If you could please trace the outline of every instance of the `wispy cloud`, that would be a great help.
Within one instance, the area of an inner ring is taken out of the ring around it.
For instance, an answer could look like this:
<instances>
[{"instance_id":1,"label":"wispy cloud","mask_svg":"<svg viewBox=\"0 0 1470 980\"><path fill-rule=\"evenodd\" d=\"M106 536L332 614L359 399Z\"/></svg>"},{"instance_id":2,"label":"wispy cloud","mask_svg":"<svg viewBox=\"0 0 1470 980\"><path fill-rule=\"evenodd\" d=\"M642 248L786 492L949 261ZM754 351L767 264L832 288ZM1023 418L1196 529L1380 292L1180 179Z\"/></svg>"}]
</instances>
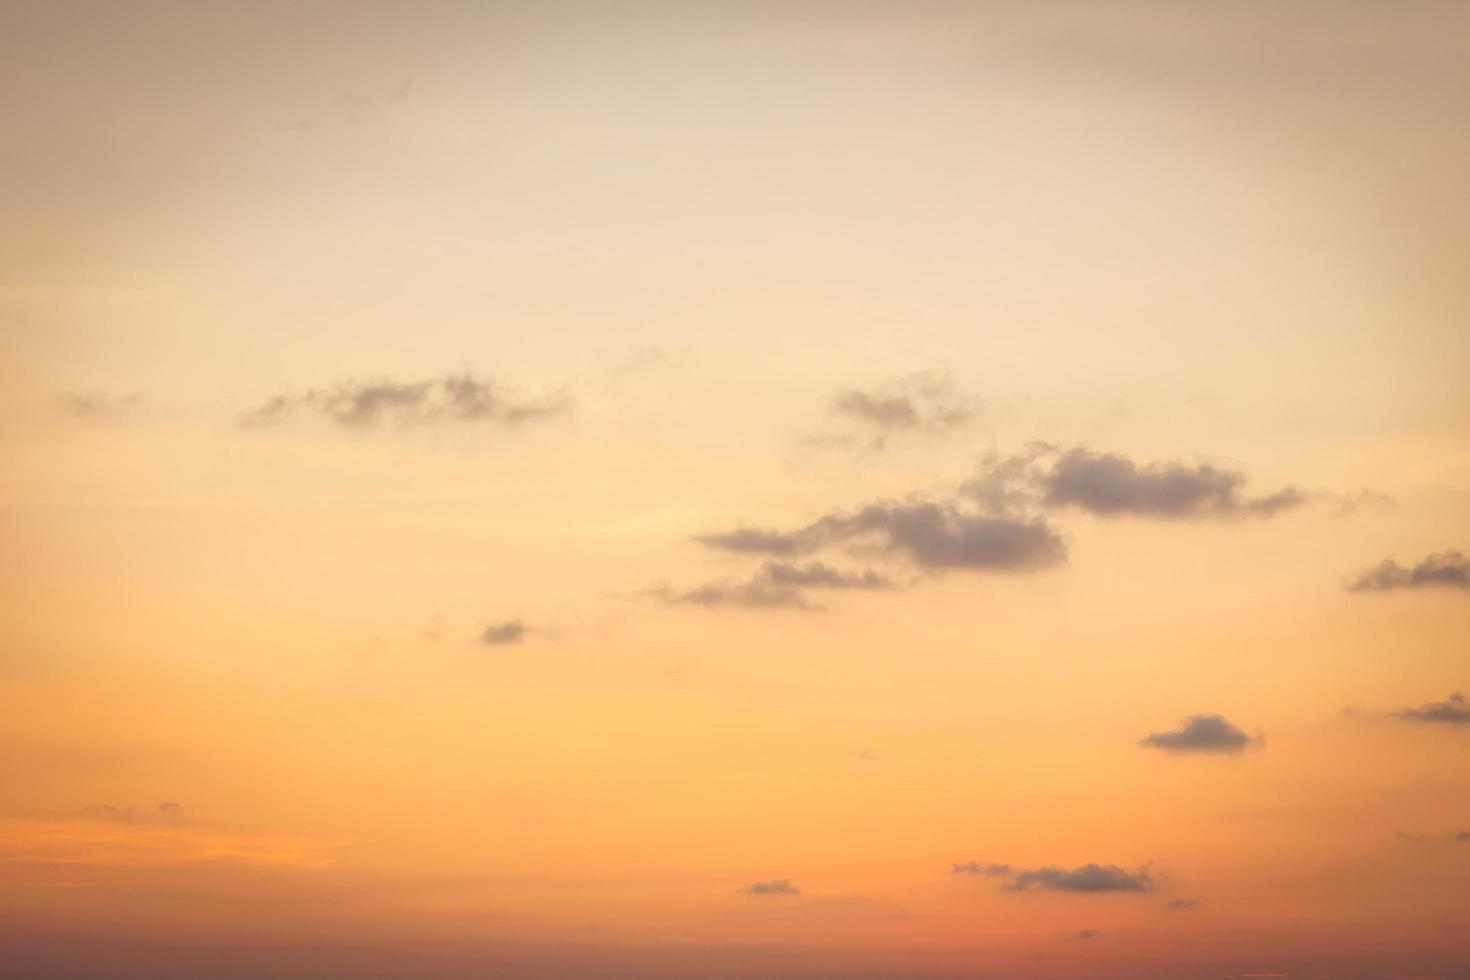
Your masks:
<instances>
[{"instance_id":1,"label":"wispy cloud","mask_svg":"<svg viewBox=\"0 0 1470 980\"><path fill-rule=\"evenodd\" d=\"M500 387L495 381L466 372L407 382L383 378L368 380L350 379L322 389L311 389L304 393L277 395L242 416L241 425L251 428L279 425L304 415L318 417L346 430L370 430L388 423L403 425L449 422L493 425L507 428L568 414L573 404L564 392L528 399Z\"/></svg>"},{"instance_id":2,"label":"wispy cloud","mask_svg":"<svg viewBox=\"0 0 1470 980\"><path fill-rule=\"evenodd\" d=\"M1395 716L1403 720L1457 726L1470 726L1470 701L1460 691L1449 695L1444 701L1427 703L1416 707L1406 707L1395 712Z\"/></svg>"},{"instance_id":3,"label":"wispy cloud","mask_svg":"<svg viewBox=\"0 0 1470 980\"><path fill-rule=\"evenodd\" d=\"M811 599L808 593L813 590L866 591L890 590L900 587L892 578L874 570L844 571L820 561L791 562L765 561L753 576L746 580L716 580L685 591L677 591L666 585L655 586L644 593L672 604L689 604L710 608L727 606L754 609L789 609L819 611L825 608Z\"/></svg>"},{"instance_id":4,"label":"wispy cloud","mask_svg":"<svg viewBox=\"0 0 1470 980\"><path fill-rule=\"evenodd\" d=\"M744 887L743 891L749 894L765 896L795 896L800 894L800 889L794 886L790 879L778 879L776 880L754 882Z\"/></svg>"},{"instance_id":5,"label":"wispy cloud","mask_svg":"<svg viewBox=\"0 0 1470 980\"><path fill-rule=\"evenodd\" d=\"M1427 556L1412 566L1405 566L1392 559L1386 559L1375 566L1359 573L1347 583L1347 590L1354 592L1381 592L1412 589L1441 588L1470 591L1470 561L1460 550L1448 550Z\"/></svg>"},{"instance_id":6,"label":"wispy cloud","mask_svg":"<svg viewBox=\"0 0 1470 980\"><path fill-rule=\"evenodd\" d=\"M951 864L951 875L957 875L1004 879L1003 889L1009 891L1037 890L1082 893L1129 892L1150 892L1156 887L1147 864L1132 873L1119 866L1091 863L1070 869L1058 866L1045 866L1033 869L1016 869L1008 864L971 862Z\"/></svg>"},{"instance_id":7,"label":"wispy cloud","mask_svg":"<svg viewBox=\"0 0 1470 980\"><path fill-rule=\"evenodd\" d=\"M897 438L939 435L961 429L974 419L977 411L976 400L959 395L948 375L941 372L923 372L902 377L868 388L851 387L841 389L832 398L828 408L837 428L806 439L803 445L813 449L831 448L881 451Z\"/></svg>"},{"instance_id":8,"label":"wispy cloud","mask_svg":"<svg viewBox=\"0 0 1470 980\"><path fill-rule=\"evenodd\" d=\"M120 395L95 390L83 392L67 392L57 396L57 404L62 411L69 415L79 418L95 418L119 415L134 411L144 403L144 395L140 392Z\"/></svg>"}]
</instances>

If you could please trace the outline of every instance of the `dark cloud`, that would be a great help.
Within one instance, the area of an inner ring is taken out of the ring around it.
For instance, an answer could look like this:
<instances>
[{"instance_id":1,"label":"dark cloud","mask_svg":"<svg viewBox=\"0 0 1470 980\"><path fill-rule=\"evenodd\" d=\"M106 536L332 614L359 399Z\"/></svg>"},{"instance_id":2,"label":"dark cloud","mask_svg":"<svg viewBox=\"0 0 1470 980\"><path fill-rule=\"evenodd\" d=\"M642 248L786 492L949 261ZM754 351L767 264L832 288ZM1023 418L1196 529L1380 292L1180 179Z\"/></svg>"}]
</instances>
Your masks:
<instances>
[{"instance_id":1,"label":"dark cloud","mask_svg":"<svg viewBox=\"0 0 1470 980\"><path fill-rule=\"evenodd\" d=\"M99 391L88 392L68 392L58 396L57 403L63 411L75 417L84 418L101 417L120 414L137 409L144 401L142 393L134 393L126 395L114 395Z\"/></svg>"},{"instance_id":2,"label":"dark cloud","mask_svg":"<svg viewBox=\"0 0 1470 980\"><path fill-rule=\"evenodd\" d=\"M1090 928L1088 929L1083 929L1078 931L1077 938L1081 940L1090 940L1099 935L1099 930Z\"/></svg>"},{"instance_id":3,"label":"dark cloud","mask_svg":"<svg viewBox=\"0 0 1470 980\"><path fill-rule=\"evenodd\" d=\"M926 372L901 378L873 388L848 388L840 390L832 399L831 411L848 429L819 436L807 441L809 446L882 450L892 438L903 435L944 433L964 426L974 417L975 409L973 403L957 394L948 376L938 372Z\"/></svg>"},{"instance_id":4,"label":"dark cloud","mask_svg":"<svg viewBox=\"0 0 1470 980\"><path fill-rule=\"evenodd\" d=\"M1073 448L1054 460L1044 477L1044 504L1051 507L1075 507L1102 517L1131 516L1167 519L1269 517L1307 502L1306 494L1289 487L1264 496L1248 497L1242 492L1247 479L1239 472L1209 465L1163 462L1140 465L1125 456Z\"/></svg>"},{"instance_id":5,"label":"dark cloud","mask_svg":"<svg viewBox=\"0 0 1470 980\"><path fill-rule=\"evenodd\" d=\"M1176 899L1165 903L1163 907L1168 910L1177 911L1182 911L1196 908L1201 904L1198 900L1190 899Z\"/></svg>"},{"instance_id":6,"label":"dark cloud","mask_svg":"<svg viewBox=\"0 0 1470 980\"><path fill-rule=\"evenodd\" d=\"M897 588L898 584L889 577L871 569L854 572L842 571L820 561L796 563L766 560L750 579L743 581L721 580L707 583L682 593L667 586L659 586L644 592L671 604L689 604L707 607L780 608L819 611L825 608L810 599L806 590L887 590Z\"/></svg>"},{"instance_id":7,"label":"dark cloud","mask_svg":"<svg viewBox=\"0 0 1470 980\"><path fill-rule=\"evenodd\" d=\"M1101 517L1127 516L1168 520L1266 518L1309 502L1309 495L1291 486L1263 496L1247 496L1244 490L1247 479L1241 472L1204 463L1194 464L1177 461L1140 463L1120 454L1094 452L1084 447L1065 449L1044 443L1033 443L1023 452L1007 456L992 454L984 459L976 475L964 485L964 492L994 513L1013 513L1026 508L1077 508Z\"/></svg>"},{"instance_id":8,"label":"dark cloud","mask_svg":"<svg viewBox=\"0 0 1470 980\"><path fill-rule=\"evenodd\" d=\"M1176 753L1239 753L1252 744L1253 739L1242 730L1219 715L1195 715L1182 720L1176 730L1151 734L1140 740L1141 745Z\"/></svg>"},{"instance_id":9,"label":"dark cloud","mask_svg":"<svg viewBox=\"0 0 1470 980\"><path fill-rule=\"evenodd\" d=\"M1427 703L1418 707L1403 708L1394 714L1402 720L1460 726L1470 726L1470 701L1460 692L1451 693L1445 701Z\"/></svg>"},{"instance_id":10,"label":"dark cloud","mask_svg":"<svg viewBox=\"0 0 1470 980\"><path fill-rule=\"evenodd\" d=\"M695 539L706 545L728 551L785 556L807 554L831 546L849 543L869 544L927 570L1023 571L1062 564L1067 556L1064 541L1044 520L999 517L967 510L948 502L880 502L851 513L829 514L804 527L788 532L744 528L731 532L701 536Z\"/></svg>"},{"instance_id":11,"label":"dark cloud","mask_svg":"<svg viewBox=\"0 0 1470 980\"><path fill-rule=\"evenodd\" d=\"M1470 842L1470 831L1462 830L1455 833L1455 838L1454 838L1457 843L1463 843Z\"/></svg>"},{"instance_id":12,"label":"dark cloud","mask_svg":"<svg viewBox=\"0 0 1470 980\"><path fill-rule=\"evenodd\" d=\"M792 884L791 879L780 879L768 881L751 883L743 889L746 893L754 895L794 896L800 894L800 890Z\"/></svg>"},{"instance_id":13,"label":"dark cloud","mask_svg":"<svg viewBox=\"0 0 1470 980\"><path fill-rule=\"evenodd\" d=\"M981 863L974 860L963 863L953 863L951 869L951 874L958 875L993 877L1005 877L1012 875L1012 868L1009 864L989 863Z\"/></svg>"},{"instance_id":14,"label":"dark cloud","mask_svg":"<svg viewBox=\"0 0 1470 980\"><path fill-rule=\"evenodd\" d=\"M509 645L521 642L530 633L530 628L522 621L517 619L505 621L487 626L478 638L478 642L485 645Z\"/></svg>"},{"instance_id":15,"label":"dark cloud","mask_svg":"<svg viewBox=\"0 0 1470 980\"><path fill-rule=\"evenodd\" d=\"M1125 892L1148 892L1153 890L1155 884L1146 865L1134 873L1113 865L1088 864L1070 870L1053 866L1015 872L1011 881L1002 887L1008 891L1023 891L1035 888L1042 890L1082 893Z\"/></svg>"},{"instance_id":16,"label":"dark cloud","mask_svg":"<svg viewBox=\"0 0 1470 980\"><path fill-rule=\"evenodd\" d=\"M263 427L282 423L301 415L315 415L345 429L368 430L389 423L404 425L444 421L498 425L508 427L564 414L571 410L571 399L563 393L535 399L522 398L505 391L490 379L480 379L467 372L412 382L401 382L388 379L362 380L351 379L323 389L312 389L301 395L278 395L245 415L241 421L245 427Z\"/></svg>"},{"instance_id":17,"label":"dark cloud","mask_svg":"<svg viewBox=\"0 0 1470 980\"><path fill-rule=\"evenodd\" d=\"M1376 566L1362 572L1347 584L1348 591L1371 592L1426 588L1444 588L1470 590L1470 560L1459 550L1448 550L1429 555L1411 567L1404 566L1391 559L1386 559Z\"/></svg>"}]
</instances>

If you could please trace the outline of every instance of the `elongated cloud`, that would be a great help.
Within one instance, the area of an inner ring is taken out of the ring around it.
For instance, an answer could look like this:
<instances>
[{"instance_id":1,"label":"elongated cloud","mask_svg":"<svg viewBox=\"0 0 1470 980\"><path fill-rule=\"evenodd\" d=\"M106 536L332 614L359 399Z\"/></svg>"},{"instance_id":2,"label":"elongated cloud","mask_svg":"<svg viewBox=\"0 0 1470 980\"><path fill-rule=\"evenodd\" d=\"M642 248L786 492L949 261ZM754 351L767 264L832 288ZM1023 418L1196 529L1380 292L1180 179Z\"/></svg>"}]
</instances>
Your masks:
<instances>
[{"instance_id":1,"label":"elongated cloud","mask_svg":"<svg viewBox=\"0 0 1470 980\"><path fill-rule=\"evenodd\" d=\"M1246 494L1247 477L1238 471L1209 464L1168 461L1141 463L1121 454L1095 452L1082 446L1066 450L1039 443L1016 455L987 457L976 476L966 484L966 492L996 512L1005 513L1026 505L1048 509L1075 508L1104 518L1127 517L1172 520L1267 518L1309 502L1308 494L1291 487L1256 496Z\"/></svg>"},{"instance_id":2,"label":"elongated cloud","mask_svg":"<svg viewBox=\"0 0 1470 980\"><path fill-rule=\"evenodd\" d=\"M748 528L699 536L697 540L710 547L740 553L762 553L781 556L807 554L836 545L854 542L870 543L893 556L905 558L924 570L1025 571L1061 564L1066 558L1065 542L1044 520L990 516L946 502L925 502L877 503L851 513L831 513L804 527L787 532Z\"/></svg>"},{"instance_id":3,"label":"elongated cloud","mask_svg":"<svg viewBox=\"0 0 1470 980\"><path fill-rule=\"evenodd\" d=\"M1240 753L1253 743L1253 739L1244 731L1219 715L1194 715L1183 720L1175 730L1150 734L1140 741L1141 745L1175 753Z\"/></svg>"},{"instance_id":4,"label":"elongated cloud","mask_svg":"<svg viewBox=\"0 0 1470 980\"><path fill-rule=\"evenodd\" d=\"M1346 585L1350 592L1380 592L1411 589L1444 588L1470 591L1470 560L1459 550L1447 550L1427 556L1413 566L1406 567L1391 559L1386 559L1377 565L1358 574Z\"/></svg>"},{"instance_id":5,"label":"elongated cloud","mask_svg":"<svg viewBox=\"0 0 1470 980\"><path fill-rule=\"evenodd\" d=\"M1401 709L1395 713L1398 718L1409 721L1442 724L1456 726L1470 726L1470 701L1460 691L1449 695L1444 701L1427 703L1417 707L1409 707Z\"/></svg>"},{"instance_id":6,"label":"elongated cloud","mask_svg":"<svg viewBox=\"0 0 1470 980\"><path fill-rule=\"evenodd\" d=\"M1201 904L1198 900L1190 899L1176 899L1165 903L1164 908L1171 911L1184 911L1196 908Z\"/></svg>"},{"instance_id":7,"label":"elongated cloud","mask_svg":"<svg viewBox=\"0 0 1470 980\"><path fill-rule=\"evenodd\" d=\"M1053 866L1018 871L1004 889L1012 891L1023 891L1035 888L1042 890L1081 893L1131 892L1151 892L1155 885L1146 865L1133 873L1114 865L1087 864L1071 870Z\"/></svg>"},{"instance_id":8,"label":"elongated cloud","mask_svg":"<svg viewBox=\"0 0 1470 980\"><path fill-rule=\"evenodd\" d=\"M494 646L515 644L520 642L530 633L530 628L522 621L517 619L505 621L487 626L478 637L478 642L484 645Z\"/></svg>"},{"instance_id":9,"label":"elongated cloud","mask_svg":"<svg viewBox=\"0 0 1470 980\"><path fill-rule=\"evenodd\" d=\"M793 563L781 561L766 561L750 579L742 581L718 580L681 592L662 585L644 593L672 604L690 604L708 607L781 608L820 611L823 607L809 597L808 590L888 590L900 587L891 577L870 569L854 572L843 571L820 561Z\"/></svg>"},{"instance_id":10,"label":"elongated cloud","mask_svg":"<svg viewBox=\"0 0 1470 980\"><path fill-rule=\"evenodd\" d=\"M61 409L68 414L80 418L95 418L122 414L133 411L143 404L144 395L140 392L123 395L117 395L95 390L93 391L64 393L58 397L57 402Z\"/></svg>"},{"instance_id":11,"label":"elongated cloud","mask_svg":"<svg viewBox=\"0 0 1470 980\"><path fill-rule=\"evenodd\" d=\"M982 877L1004 877L1012 874L1012 868L1009 864L989 863L983 863L972 860L964 863L954 863L951 867L951 874Z\"/></svg>"},{"instance_id":12,"label":"elongated cloud","mask_svg":"<svg viewBox=\"0 0 1470 980\"><path fill-rule=\"evenodd\" d=\"M795 896L800 894L800 890L792 884L791 879L779 879L768 881L760 881L749 884L743 889L747 894L769 896Z\"/></svg>"},{"instance_id":13,"label":"elongated cloud","mask_svg":"<svg viewBox=\"0 0 1470 980\"><path fill-rule=\"evenodd\" d=\"M368 430L390 423L401 425L440 422L476 423L509 427L563 415L571 410L571 399L563 393L535 399L519 397L499 387L493 380L464 373L408 382L385 379L364 380L350 379L323 389L312 389L301 395L278 395L244 415L241 421L245 427L261 427L281 424L303 415L314 415L347 430Z\"/></svg>"}]
</instances>

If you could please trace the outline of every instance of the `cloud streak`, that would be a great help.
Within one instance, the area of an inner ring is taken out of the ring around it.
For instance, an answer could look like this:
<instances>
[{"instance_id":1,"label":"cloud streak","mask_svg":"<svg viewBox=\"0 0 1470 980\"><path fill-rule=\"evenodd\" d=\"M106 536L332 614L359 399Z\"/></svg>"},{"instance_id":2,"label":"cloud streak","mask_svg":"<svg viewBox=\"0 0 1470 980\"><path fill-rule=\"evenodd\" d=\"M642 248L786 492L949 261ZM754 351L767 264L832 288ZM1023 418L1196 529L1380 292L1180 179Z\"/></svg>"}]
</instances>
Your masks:
<instances>
[{"instance_id":1,"label":"cloud streak","mask_svg":"<svg viewBox=\"0 0 1470 980\"><path fill-rule=\"evenodd\" d=\"M1375 566L1361 572L1348 582L1346 588L1352 592L1381 592L1430 588L1442 588L1470 591L1470 561L1460 550L1448 550L1427 556L1412 566L1404 566L1392 559L1386 559Z\"/></svg>"},{"instance_id":2,"label":"cloud streak","mask_svg":"<svg viewBox=\"0 0 1470 980\"><path fill-rule=\"evenodd\" d=\"M1394 713L1396 717L1402 720L1416 722L1470 727L1470 702L1463 693L1456 692L1449 695L1444 701L1427 703L1416 707L1406 707Z\"/></svg>"},{"instance_id":3,"label":"cloud streak","mask_svg":"<svg viewBox=\"0 0 1470 980\"><path fill-rule=\"evenodd\" d=\"M808 611L821 611L825 608L808 595L809 590L866 591L892 590L902 587L892 578L870 568L855 572L843 571L821 561L791 562L767 560L749 580L737 581L725 579L709 582L687 591L677 591L663 584L644 592L669 604L697 605L708 608L733 607L752 609L794 609Z\"/></svg>"},{"instance_id":4,"label":"cloud streak","mask_svg":"<svg viewBox=\"0 0 1470 980\"><path fill-rule=\"evenodd\" d=\"M349 379L329 387L273 397L243 416L240 423L248 429L280 425L302 416L315 416L345 430L366 431L388 424L409 425L449 422L514 427L567 414L573 405L565 392L536 398L523 398L500 387L495 381L466 372L407 382L383 378L369 380Z\"/></svg>"}]
</instances>

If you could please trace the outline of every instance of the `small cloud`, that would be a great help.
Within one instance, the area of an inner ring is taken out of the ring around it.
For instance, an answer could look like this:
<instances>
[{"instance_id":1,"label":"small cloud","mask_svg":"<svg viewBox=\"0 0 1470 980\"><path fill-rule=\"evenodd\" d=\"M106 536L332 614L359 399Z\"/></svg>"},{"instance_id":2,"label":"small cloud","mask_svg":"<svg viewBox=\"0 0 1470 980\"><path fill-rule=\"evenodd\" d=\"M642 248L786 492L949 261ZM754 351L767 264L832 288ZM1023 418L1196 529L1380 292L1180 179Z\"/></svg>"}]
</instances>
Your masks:
<instances>
[{"instance_id":1,"label":"small cloud","mask_svg":"<svg viewBox=\"0 0 1470 980\"><path fill-rule=\"evenodd\" d=\"M1456 833L1454 838L1457 843L1465 843L1470 842L1470 831L1465 830L1461 830Z\"/></svg>"},{"instance_id":2,"label":"small cloud","mask_svg":"<svg viewBox=\"0 0 1470 980\"><path fill-rule=\"evenodd\" d=\"M820 435L805 441L809 448L857 448L881 452L894 437L919 434L938 435L963 427L971 421L976 411L974 402L957 394L949 377L941 372L925 372L897 379L873 388L846 388L838 391L831 401L830 411L844 426L842 431Z\"/></svg>"},{"instance_id":3,"label":"small cloud","mask_svg":"<svg viewBox=\"0 0 1470 980\"><path fill-rule=\"evenodd\" d=\"M169 816L178 816L182 814L182 808L180 804L176 802L160 802L157 807L159 812Z\"/></svg>"},{"instance_id":4,"label":"small cloud","mask_svg":"<svg viewBox=\"0 0 1470 980\"><path fill-rule=\"evenodd\" d=\"M1163 907L1168 910L1175 911L1183 911L1196 908L1202 905L1200 901L1192 899L1176 899L1165 903Z\"/></svg>"},{"instance_id":5,"label":"small cloud","mask_svg":"<svg viewBox=\"0 0 1470 980\"><path fill-rule=\"evenodd\" d=\"M1012 875L1012 869L1010 865L997 863L983 863L972 860L967 862L952 864L950 874L955 875L992 877L1006 877Z\"/></svg>"},{"instance_id":6,"label":"small cloud","mask_svg":"<svg viewBox=\"0 0 1470 980\"><path fill-rule=\"evenodd\" d=\"M751 609L787 609L819 611L825 608L808 598L807 590L881 591L899 587L892 579L871 569L844 571L820 561L797 563L766 561L750 579L743 581L718 580L681 592L664 585L645 590L645 594L672 604L688 604L706 607L737 607Z\"/></svg>"},{"instance_id":7,"label":"small cloud","mask_svg":"<svg viewBox=\"0 0 1470 980\"><path fill-rule=\"evenodd\" d=\"M1419 722L1445 724L1455 726L1470 725L1470 703L1462 693L1456 692L1449 695L1445 701L1427 703L1418 707L1404 708L1396 712L1395 716L1403 720Z\"/></svg>"},{"instance_id":8,"label":"small cloud","mask_svg":"<svg viewBox=\"0 0 1470 980\"><path fill-rule=\"evenodd\" d=\"M537 399L524 398L502 389L495 381L466 372L410 382L382 378L370 380L349 379L324 389L312 389L301 395L276 395L242 417L240 424L248 429L280 425L302 415L314 415L344 429L362 431L378 428L387 423L409 425L448 422L495 425L506 428L563 415L572 410L571 398L562 392Z\"/></svg>"},{"instance_id":9,"label":"small cloud","mask_svg":"<svg viewBox=\"0 0 1470 980\"><path fill-rule=\"evenodd\" d=\"M144 397L141 392L124 395L115 395L95 390L87 392L66 392L57 397L57 402L62 411L74 417L83 418L94 418L118 415L133 411L142 405Z\"/></svg>"},{"instance_id":10,"label":"small cloud","mask_svg":"<svg viewBox=\"0 0 1470 980\"><path fill-rule=\"evenodd\" d=\"M853 753L854 757L863 762L877 762L880 757L868 749L863 749Z\"/></svg>"},{"instance_id":11,"label":"small cloud","mask_svg":"<svg viewBox=\"0 0 1470 980\"><path fill-rule=\"evenodd\" d=\"M530 629L523 621L516 619L493 624L486 627L477 639L480 644L493 646L509 645L521 642L529 633Z\"/></svg>"},{"instance_id":12,"label":"small cloud","mask_svg":"<svg viewBox=\"0 0 1470 980\"><path fill-rule=\"evenodd\" d=\"M1360 573L1347 583L1346 588L1353 592L1380 592L1426 588L1445 588L1470 591L1470 560L1459 550L1448 550L1429 555L1412 566L1406 567L1391 559L1386 559L1377 565Z\"/></svg>"},{"instance_id":13,"label":"small cloud","mask_svg":"<svg viewBox=\"0 0 1470 980\"><path fill-rule=\"evenodd\" d=\"M754 882L744 887L743 891L749 894L756 895L783 896L795 896L800 894L800 890L792 884L791 879L779 879L770 881Z\"/></svg>"},{"instance_id":14,"label":"small cloud","mask_svg":"<svg viewBox=\"0 0 1470 980\"><path fill-rule=\"evenodd\" d=\"M1034 887L1040 890L1083 893L1128 892L1151 892L1155 887L1147 865L1134 872L1112 865L1087 864L1070 870L1054 866L1015 872L1011 881L1002 887L1007 891L1025 891Z\"/></svg>"},{"instance_id":15,"label":"small cloud","mask_svg":"<svg viewBox=\"0 0 1470 980\"><path fill-rule=\"evenodd\" d=\"M1099 935L1099 930L1090 928L1079 930L1076 937L1081 940L1090 940Z\"/></svg>"},{"instance_id":16,"label":"small cloud","mask_svg":"<svg viewBox=\"0 0 1470 980\"><path fill-rule=\"evenodd\" d=\"M1307 503L1310 495L1291 486L1258 497L1245 494L1247 479L1241 472L1207 463L1189 463L1176 460L1141 463L1118 453L1099 453L1081 446L1065 450L1038 442L1019 455L986 457L976 478L966 485L974 496L1013 505L1017 501L1028 501L1045 508L1076 508L1100 517L1136 517L1169 520L1268 518Z\"/></svg>"},{"instance_id":17,"label":"small cloud","mask_svg":"<svg viewBox=\"0 0 1470 980\"><path fill-rule=\"evenodd\" d=\"M1174 731L1149 734L1138 744L1174 753L1240 753L1254 742L1258 745L1263 743L1263 737L1258 735L1255 740L1220 715L1195 715L1184 719Z\"/></svg>"}]
</instances>

